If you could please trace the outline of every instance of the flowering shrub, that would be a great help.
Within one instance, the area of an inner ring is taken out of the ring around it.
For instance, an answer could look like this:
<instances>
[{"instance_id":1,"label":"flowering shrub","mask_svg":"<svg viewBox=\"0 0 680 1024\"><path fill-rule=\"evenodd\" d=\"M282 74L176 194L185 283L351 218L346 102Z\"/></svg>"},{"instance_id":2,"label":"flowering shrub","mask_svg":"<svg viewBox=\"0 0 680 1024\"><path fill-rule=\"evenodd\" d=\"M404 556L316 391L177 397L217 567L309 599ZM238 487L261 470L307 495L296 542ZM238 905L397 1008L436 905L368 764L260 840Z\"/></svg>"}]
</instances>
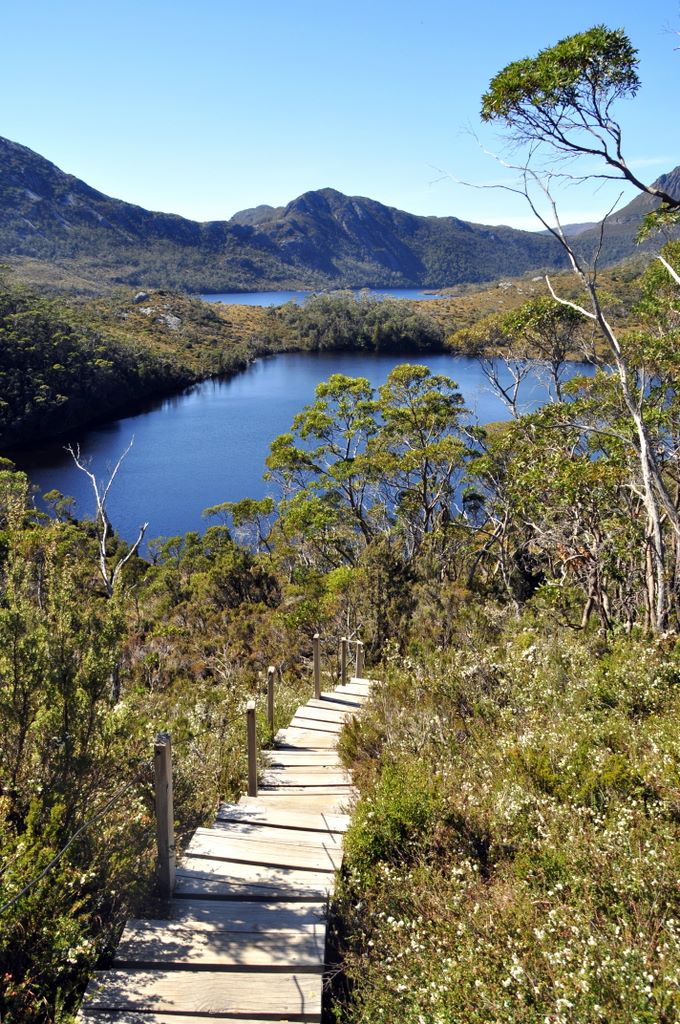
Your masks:
<instances>
[{"instance_id":1,"label":"flowering shrub","mask_svg":"<svg viewBox=\"0 0 680 1024\"><path fill-rule=\"evenodd\" d=\"M445 652L407 669L387 664L384 682L352 745L361 757L361 729L371 738L372 771L357 774L363 793L347 839L346 869L337 903L349 937L344 958L352 993L336 1010L343 1024L398 1020L404 1024L529 1024L646 1024L675 1021L680 1017L680 873L679 790L680 743L676 726L680 704L680 649L674 640L619 637L605 645L599 638L548 627L529 618L500 626L494 643Z\"/></svg>"}]
</instances>

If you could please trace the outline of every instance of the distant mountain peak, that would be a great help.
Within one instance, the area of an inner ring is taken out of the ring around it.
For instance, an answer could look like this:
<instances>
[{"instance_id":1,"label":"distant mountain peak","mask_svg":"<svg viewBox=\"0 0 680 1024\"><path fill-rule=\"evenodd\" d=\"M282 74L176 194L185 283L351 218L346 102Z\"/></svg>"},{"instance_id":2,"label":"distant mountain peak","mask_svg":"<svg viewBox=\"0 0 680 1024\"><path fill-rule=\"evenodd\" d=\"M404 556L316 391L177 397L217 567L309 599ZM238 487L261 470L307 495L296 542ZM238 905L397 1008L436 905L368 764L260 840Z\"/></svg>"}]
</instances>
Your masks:
<instances>
[{"instance_id":1,"label":"distant mountain peak","mask_svg":"<svg viewBox=\"0 0 680 1024\"><path fill-rule=\"evenodd\" d=\"M22 145L0 138L0 257L27 257L57 264L77 277L136 287L170 287L191 291L259 290L270 288L409 287L435 288L466 282L484 282L504 275L564 266L564 254L552 237L502 226L475 225L452 217L419 217L362 196L348 196L331 187L307 191L280 208L265 204L237 212L230 220L198 223L176 215L154 212L104 195ZM613 231L619 247L614 256L627 255L632 249L635 229L625 221L628 205ZM680 192L680 168L658 180ZM654 203L653 197L641 196L633 203ZM638 221L646 210L632 212Z\"/></svg>"}]
</instances>

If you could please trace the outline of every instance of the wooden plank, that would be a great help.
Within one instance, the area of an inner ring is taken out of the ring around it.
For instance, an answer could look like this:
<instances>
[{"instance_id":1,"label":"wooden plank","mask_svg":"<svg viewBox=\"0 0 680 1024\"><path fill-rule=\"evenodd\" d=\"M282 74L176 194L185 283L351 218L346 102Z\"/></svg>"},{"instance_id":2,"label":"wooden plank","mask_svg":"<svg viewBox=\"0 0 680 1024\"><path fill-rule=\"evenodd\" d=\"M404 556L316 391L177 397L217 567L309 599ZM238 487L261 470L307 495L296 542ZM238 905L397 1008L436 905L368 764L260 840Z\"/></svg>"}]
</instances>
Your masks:
<instances>
[{"instance_id":1,"label":"wooden plank","mask_svg":"<svg viewBox=\"0 0 680 1024\"><path fill-rule=\"evenodd\" d=\"M320 925L313 931L240 932L192 930L190 922L144 921L134 920L127 923L116 952L114 966L150 967L159 964L165 969L184 966L224 968L262 966L279 968L323 970L325 949L325 925Z\"/></svg>"},{"instance_id":2,"label":"wooden plank","mask_svg":"<svg viewBox=\"0 0 680 1024\"><path fill-rule=\"evenodd\" d=\"M273 827L267 825L247 823L236 821L223 821L218 819L213 825L212 829L226 832L231 835L240 837L245 840L266 841L281 843L289 843L319 848L327 845L341 849L343 838L341 832L316 831L297 828Z\"/></svg>"},{"instance_id":3,"label":"wooden plank","mask_svg":"<svg viewBox=\"0 0 680 1024\"><path fill-rule=\"evenodd\" d=\"M326 902L315 902L232 901L201 899L196 900L177 898L170 901L168 905L169 918L183 926L189 926L195 931L207 931L254 932L261 930L272 933L279 929L286 931L295 928L299 933L314 931L319 928L325 928Z\"/></svg>"},{"instance_id":4,"label":"wooden plank","mask_svg":"<svg viewBox=\"0 0 680 1024\"><path fill-rule=\"evenodd\" d=\"M334 872L298 869L281 866L266 866L198 857L186 856L178 866L175 894L215 896L253 899L259 896L271 899L287 898L324 897L333 889Z\"/></svg>"},{"instance_id":5,"label":"wooden plank","mask_svg":"<svg viewBox=\"0 0 680 1024\"><path fill-rule=\"evenodd\" d=\"M307 749L314 749L321 750L330 748L335 749L337 742L337 732L313 730L305 728L294 726L285 730L283 742L286 746Z\"/></svg>"},{"instance_id":6,"label":"wooden plank","mask_svg":"<svg viewBox=\"0 0 680 1024\"><path fill-rule=\"evenodd\" d=\"M329 708L342 711L355 712L360 708L361 704L359 700L353 697L339 695L322 692L321 696L318 700L313 698L308 701L306 706L310 708Z\"/></svg>"},{"instance_id":7,"label":"wooden plank","mask_svg":"<svg viewBox=\"0 0 680 1024\"><path fill-rule=\"evenodd\" d=\"M344 721L337 721L317 719L307 715L303 712L302 714L296 714L292 719L288 728L298 728L311 730L321 732L332 732L338 735L343 727Z\"/></svg>"},{"instance_id":8,"label":"wooden plank","mask_svg":"<svg viewBox=\"0 0 680 1024\"><path fill-rule=\"evenodd\" d=\"M113 969L97 973L88 987L84 1007L89 1011L98 1008L124 1009L128 1010L204 1014L277 1015L279 1019L297 1015L304 1021L319 1020L321 1008L321 979L317 973L263 973L198 971L122 970Z\"/></svg>"},{"instance_id":9,"label":"wooden plank","mask_svg":"<svg viewBox=\"0 0 680 1024\"><path fill-rule=\"evenodd\" d=\"M80 1012L77 1019L80 1024L210 1024L210 1018L200 1015L151 1013L119 1010L94 1009ZM231 1014L227 1016L221 1014L217 1020L222 1024L272 1024L273 1018L235 1017ZM294 1018L288 1016L287 1021L293 1022ZM286 1023L279 1018L282 1024Z\"/></svg>"},{"instance_id":10,"label":"wooden plank","mask_svg":"<svg viewBox=\"0 0 680 1024\"><path fill-rule=\"evenodd\" d=\"M370 697L370 687L362 683L350 682L350 683L338 686L336 692L341 695L343 694L366 698Z\"/></svg>"},{"instance_id":11,"label":"wooden plank","mask_svg":"<svg viewBox=\"0 0 680 1024\"><path fill-rule=\"evenodd\" d=\"M342 764L339 755L331 749L327 751L317 752L274 749L263 751L263 760L266 767L325 767L336 768Z\"/></svg>"},{"instance_id":12,"label":"wooden plank","mask_svg":"<svg viewBox=\"0 0 680 1024\"><path fill-rule=\"evenodd\" d=\"M342 792L335 794L335 798L330 794L314 794L306 792L303 794L286 791L266 790L261 790L258 798L261 802L263 807L273 808L279 811L287 811L300 815L314 811L328 815L339 814L346 815L348 807L352 802L353 791L348 794Z\"/></svg>"},{"instance_id":13,"label":"wooden plank","mask_svg":"<svg viewBox=\"0 0 680 1024\"><path fill-rule=\"evenodd\" d=\"M262 794L275 797L279 795L282 797L289 794L300 795L337 797L344 796L350 796L354 791L351 785L343 784L331 786L321 784L315 785L307 785L303 786L295 785L285 786L275 785L271 786L263 785L261 788Z\"/></svg>"},{"instance_id":14,"label":"wooden plank","mask_svg":"<svg viewBox=\"0 0 680 1024\"><path fill-rule=\"evenodd\" d=\"M321 699L329 702L338 703L348 708L359 708L371 698L365 693L350 693L340 690L322 690Z\"/></svg>"},{"instance_id":15,"label":"wooden plank","mask_svg":"<svg viewBox=\"0 0 680 1024\"><path fill-rule=\"evenodd\" d=\"M237 861L254 865L281 867L319 871L334 871L340 867L342 858L342 850L336 845L327 843L311 846L268 840L260 841L231 834L229 830L203 829L199 828L194 835L187 849L187 855L192 858L212 858L230 862Z\"/></svg>"},{"instance_id":16,"label":"wooden plank","mask_svg":"<svg viewBox=\"0 0 680 1024\"><path fill-rule=\"evenodd\" d=\"M311 785L316 786L351 785L351 781L345 771L334 772L326 770L300 769L282 768L284 769L266 769L261 780L264 786L283 786L281 787Z\"/></svg>"},{"instance_id":17,"label":"wooden plank","mask_svg":"<svg viewBox=\"0 0 680 1024\"><path fill-rule=\"evenodd\" d=\"M316 706L301 706L295 713L294 718L303 718L312 720L316 722L327 722L341 725L350 719L356 716L356 711L352 710L341 710L333 708L320 708Z\"/></svg>"},{"instance_id":18,"label":"wooden plank","mask_svg":"<svg viewBox=\"0 0 680 1024\"><path fill-rule=\"evenodd\" d=\"M219 821L238 821L260 822L274 827L295 828L325 832L346 832L349 822L349 816L345 813L332 812L328 806L328 800L323 801L324 805L317 809L316 804L293 814L285 808L285 804L278 804L273 807L268 799L260 796L256 799L242 797L238 805L222 804L218 816Z\"/></svg>"}]
</instances>

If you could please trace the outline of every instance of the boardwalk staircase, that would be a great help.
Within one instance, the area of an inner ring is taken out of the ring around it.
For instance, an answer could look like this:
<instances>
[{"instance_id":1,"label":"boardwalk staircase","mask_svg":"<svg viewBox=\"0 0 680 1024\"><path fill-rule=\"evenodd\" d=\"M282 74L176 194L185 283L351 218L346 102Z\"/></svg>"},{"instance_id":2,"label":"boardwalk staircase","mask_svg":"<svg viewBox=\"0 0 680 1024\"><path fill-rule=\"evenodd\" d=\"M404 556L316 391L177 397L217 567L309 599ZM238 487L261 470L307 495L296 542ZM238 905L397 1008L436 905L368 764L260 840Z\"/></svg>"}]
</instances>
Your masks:
<instances>
[{"instance_id":1,"label":"boardwalk staircase","mask_svg":"<svg viewBox=\"0 0 680 1024\"><path fill-rule=\"evenodd\" d=\"M338 734L346 719L357 713L369 695L370 681L356 677L299 707L289 727L277 733L275 750L266 752L267 764L256 796L244 796L238 804L223 804L212 827L198 829L177 867L174 889L164 920L132 920L125 927L112 968L98 973L90 983L79 1019L84 1024L200 1024L212 1019L243 1024L271 1022L320 1022L325 963L327 904L341 860L352 787L335 751Z\"/></svg>"}]
</instances>

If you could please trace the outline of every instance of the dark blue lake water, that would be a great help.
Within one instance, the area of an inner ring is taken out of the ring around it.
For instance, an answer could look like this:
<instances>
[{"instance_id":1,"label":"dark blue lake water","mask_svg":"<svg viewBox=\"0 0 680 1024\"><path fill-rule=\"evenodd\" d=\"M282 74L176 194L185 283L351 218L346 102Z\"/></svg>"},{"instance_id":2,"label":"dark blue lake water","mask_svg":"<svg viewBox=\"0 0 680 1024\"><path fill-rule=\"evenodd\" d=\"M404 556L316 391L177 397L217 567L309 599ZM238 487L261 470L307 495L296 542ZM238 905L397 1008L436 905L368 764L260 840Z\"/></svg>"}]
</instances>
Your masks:
<instances>
[{"instance_id":1,"label":"dark blue lake water","mask_svg":"<svg viewBox=\"0 0 680 1024\"><path fill-rule=\"evenodd\" d=\"M267 291L263 292L223 293L203 294L198 297L207 302L219 302L227 304L235 304L265 306L278 306L290 301L301 304L314 292L309 291ZM363 294L378 298L388 298L418 300L427 300L442 297L436 294L417 289L389 289L356 289L352 290L357 297Z\"/></svg>"},{"instance_id":2,"label":"dark blue lake water","mask_svg":"<svg viewBox=\"0 0 680 1024\"><path fill-rule=\"evenodd\" d=\"M144 411L74 435L97 477L104 479L133 436L135 442L114 484L108 505L111 522L126 539L133 539L141 522L149 521L148 539L205 529L209 522L201 516L204 509L219 502L266 495L269 487L261 478L271 440L289 428L294 415L313 400L316 385L333 373L367 377L375 387L384 382L392 368L400 362L426 362L432 372L445 374L457 381L469 409L481 423L507 418L506 408L491 392L476 360L446 355L404 357L335 352L280 355L255 362L248 370L228 380L204 382L184 393L152 404ZM19 467L26 470L40 495L54 488L77 499L76 512L81 519L95 511L89 482L59 442L17 457ZM535 378L524 393L524 410L536 408L546 400L546 388Z\"/></svg>"}]
</instances>

